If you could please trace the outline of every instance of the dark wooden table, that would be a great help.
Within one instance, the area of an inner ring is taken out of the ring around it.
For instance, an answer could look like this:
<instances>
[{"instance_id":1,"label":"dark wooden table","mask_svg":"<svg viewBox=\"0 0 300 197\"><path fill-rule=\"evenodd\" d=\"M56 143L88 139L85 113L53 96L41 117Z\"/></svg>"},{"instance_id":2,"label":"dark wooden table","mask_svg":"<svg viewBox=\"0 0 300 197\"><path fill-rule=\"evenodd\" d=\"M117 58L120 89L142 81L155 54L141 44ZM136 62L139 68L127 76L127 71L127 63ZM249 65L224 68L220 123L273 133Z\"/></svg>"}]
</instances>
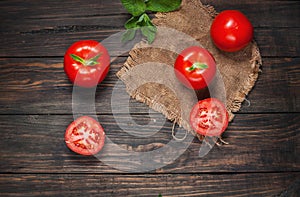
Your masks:
<instances>
[{"instance_id":1,"label":"dark wooden table","mask_svg":"<svg viewBox=\"0 0 300 197\"><path fill-rule=\"evenodd\" d=\"M217 1L201 0L205 4L211 4L219 11L226 9L239 9L247 15L255 27L255 38L260 48L263 59L262 73L248 98L252 105L244 104L224 135L224 139L231 144L220 147L215 146L205 158L198 158L198 151L201 144L196 138L186 151L170 164L149 172L124 172L102 162L94 157L84 157L71 152L64 144L64 132L69 123L73 121L72 104L72 85L68 80L61 65L65 50L74 42L83 39L92 39L100 41L124 29L123 25L130 16L123 8L119 0L91 0L87 1L73 0L58 1L4 0L0 2L1 37L0 56L1 66L0 73L0 130L1 134L0 153L0 196L11 196L77 195L122 196L190 196L294 196L299 195L300 165L299 157L300 151L300 55L300 1L278 1L244 0ZM110 106L112 90L118 79L115 75L127 58L126 53L116 59L111 66L111 70L102 84L98 86L95 98L97 115L108 136L116 143L135 147L155 143L167 144L171 137L172 122L167 121L156 135L145 139L132 138L117 125ZM148 107L131 99L129 102L130 114L118 114L119 118L131 118L141 125L145 125L155 117L160 121L166 121L159 114L152 111L148 112ZM120 100L127 98L127 94L119 93ZM114 162L123 162L117 155ZM136 164L128 162L128 166ZM101 154L105 155L105 149Z\"/></svg>"}]
</instances>

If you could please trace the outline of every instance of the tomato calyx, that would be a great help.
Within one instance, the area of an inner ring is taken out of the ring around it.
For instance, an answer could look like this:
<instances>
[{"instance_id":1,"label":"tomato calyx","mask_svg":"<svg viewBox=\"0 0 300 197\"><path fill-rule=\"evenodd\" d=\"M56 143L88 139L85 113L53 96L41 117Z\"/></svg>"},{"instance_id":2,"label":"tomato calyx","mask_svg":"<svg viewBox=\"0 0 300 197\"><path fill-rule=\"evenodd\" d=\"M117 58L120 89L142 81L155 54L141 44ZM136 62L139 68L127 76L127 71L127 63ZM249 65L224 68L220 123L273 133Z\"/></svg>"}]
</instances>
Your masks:
<instances>
[{"instance_id":1,"label":"tomato calyx","mask_svg":"<svg viewBox=\"0 0 300 197\"><path fill-rule=\"evenodd\" d=\"M91 58L87 60L86 60L79 56L74 54L70 54L70 57L75 61L80 63L85 66L93 66L99 64L98 60L102 54L100 53Z\"/></svg>"},{"instance_id":2,"label":"tomato calyx","mask_svg":"<svg viewBox=\"0 0 300 197\"><path fill-rule=\"evenodd\" d=\"M192 66L186 68L187 71L191 71L190 72L195 70L198 69L204 70L208 68L208 65L204 64L205 63L196 62L192 64Z\"/></svg>"}]
</instances>

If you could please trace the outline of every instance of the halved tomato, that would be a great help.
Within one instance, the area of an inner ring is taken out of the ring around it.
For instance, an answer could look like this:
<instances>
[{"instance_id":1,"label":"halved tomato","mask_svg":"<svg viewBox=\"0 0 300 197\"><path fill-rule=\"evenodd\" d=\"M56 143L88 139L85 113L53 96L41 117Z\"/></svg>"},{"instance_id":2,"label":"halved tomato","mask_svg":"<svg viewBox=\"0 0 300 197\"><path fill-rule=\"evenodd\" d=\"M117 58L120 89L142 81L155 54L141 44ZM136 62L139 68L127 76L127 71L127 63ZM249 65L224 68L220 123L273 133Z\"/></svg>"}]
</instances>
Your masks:
<instances>
[{"instance_id":1,"label":"halved tomato","mask_svg":"<svg viewBox=\"0 0 300 197\"><path fill-rule=\"evenodd\" d=\"M201 100L195 105L191 111L190 116L190 123L195 132L202 135L209 136L220 136L226 129L228 125L228 114L226 109L223 103L217 99L215 98L206 98L208 99Z\"/></svg>"},{"instance_id":2,"label":"halved tomato","mask_svg":"<svg viewBox=\"0 0 300 197\"><path fill-rule=\"evenodd\" d=\"M104 130L100 124L99 122L98 122L94 119L88 116L82 116L77 119L70 124L66 130L65 135L65 141L67 146L73 151L79 154L84 155L93 155L97 153L101 150L104 145L105 138L105 134Z\"/></svg>"}]
</instances>

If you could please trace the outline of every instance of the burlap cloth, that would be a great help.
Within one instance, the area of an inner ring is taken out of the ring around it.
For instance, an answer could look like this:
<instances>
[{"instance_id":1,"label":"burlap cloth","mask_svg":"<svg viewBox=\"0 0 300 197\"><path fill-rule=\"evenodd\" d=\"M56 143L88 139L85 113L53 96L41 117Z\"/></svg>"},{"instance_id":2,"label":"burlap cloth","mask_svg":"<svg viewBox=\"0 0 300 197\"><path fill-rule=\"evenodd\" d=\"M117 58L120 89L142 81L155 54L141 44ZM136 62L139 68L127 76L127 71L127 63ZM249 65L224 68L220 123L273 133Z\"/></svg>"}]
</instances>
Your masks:
<instances>
[{"instance_id":1,"label":"burlap cloth","mask_svg":"<svg viewBox=\"0 0 300 197\"><path fill-rule=\"evenodd\" d=\"M210 51L215 58L219 72L217 77L211 85L209 90L212 97L219 97L225 96L225 99L221 98L225 104L231 121L233 118L233 112L237 112L245 98L254 85L258 77L259 68L261 64L261 58L258 47L254 41L241 51L233 53L228 53L218 50L213 44L209 33L211 24L217 13L212 6L205 6L198 0L183 0L180 9L176 11L167 13L157 13L152 21L158 28L158 30L155 41L150 45L143 41L137 44L129 53L129 57L117 74L118 77L125 83L127 91L131 97L139 101L147 104L151 108L165 115L169 120L174 121L187 130L195 134L192 130L189 124L189 114L193 105L197 102L195 99L195 92L186 88L178 81L174 75L173 66L178 53L188 46L194 45L198 45L203 47ZM183 32L182 34L177 32Z\"/></svg>"}]
</instances>

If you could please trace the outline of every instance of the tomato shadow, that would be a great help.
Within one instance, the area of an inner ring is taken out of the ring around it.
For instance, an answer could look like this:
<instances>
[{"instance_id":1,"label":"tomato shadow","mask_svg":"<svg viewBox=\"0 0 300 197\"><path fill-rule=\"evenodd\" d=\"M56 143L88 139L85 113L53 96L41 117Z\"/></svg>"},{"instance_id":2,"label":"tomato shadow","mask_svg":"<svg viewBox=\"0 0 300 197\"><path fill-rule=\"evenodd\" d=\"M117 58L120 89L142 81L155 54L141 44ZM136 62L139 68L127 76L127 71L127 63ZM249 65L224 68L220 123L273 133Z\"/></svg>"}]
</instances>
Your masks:
<instances>
[{"instance_id":1,"label":"tomato shadow","mask_svg":"<svg viewBox=\"0 0 300 197\"><path fill-rule=\"evenodd\" d=\"M210 98L211 97L210 92L208 87L206 87L206 88L198 90L195 90L195 94L196 94L198 100L202 100L208 98Z\"/></svg>"}]
</instances>

